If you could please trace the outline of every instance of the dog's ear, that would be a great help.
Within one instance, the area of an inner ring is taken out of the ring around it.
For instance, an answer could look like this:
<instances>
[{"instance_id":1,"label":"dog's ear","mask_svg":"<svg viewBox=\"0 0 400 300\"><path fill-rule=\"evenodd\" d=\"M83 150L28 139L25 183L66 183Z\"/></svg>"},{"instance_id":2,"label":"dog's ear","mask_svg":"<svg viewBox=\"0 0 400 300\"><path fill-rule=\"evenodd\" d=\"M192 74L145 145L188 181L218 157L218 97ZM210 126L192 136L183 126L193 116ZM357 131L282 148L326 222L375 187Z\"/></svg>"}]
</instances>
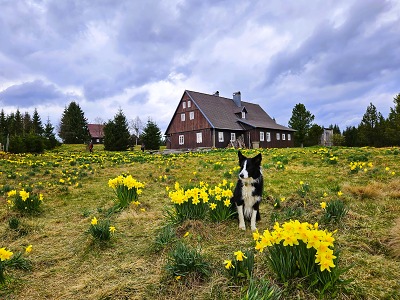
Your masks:
<instances>
[{"instance_id":1,"label":"dog's ear","mask_svg":"<svg viewBox=\"0 0 400 300\"><path fill-rule=\"evenodd\" d=\"M246 157L242 154L240 150L238 152L239 163L246 159Z\"/></svg>"},{"instance_id":2,"label":"dog's ear","mask_svg":"<svg viewBox=\"0 0 400 300\"><path fill-rule=\"evenodd\" d=\"M258 155L253 158L253 160L257 165L261 165L262 156L260 152Z\"/></svg>"}]
</instances>

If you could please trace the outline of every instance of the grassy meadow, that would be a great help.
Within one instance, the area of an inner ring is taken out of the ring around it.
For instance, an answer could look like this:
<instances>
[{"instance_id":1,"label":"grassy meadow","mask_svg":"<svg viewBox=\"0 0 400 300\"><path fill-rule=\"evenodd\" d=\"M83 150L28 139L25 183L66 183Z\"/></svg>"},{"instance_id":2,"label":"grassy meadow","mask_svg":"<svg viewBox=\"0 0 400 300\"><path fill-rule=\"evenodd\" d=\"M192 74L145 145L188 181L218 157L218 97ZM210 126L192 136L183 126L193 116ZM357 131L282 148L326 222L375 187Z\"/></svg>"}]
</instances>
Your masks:
<instances>
[{"instance_id":1,"label":"grassy meadow","mask_svg":"<svg viewBox=\"0 0 400 300\"><path fill-rule=\"evenodd\" d=\"M0 152L0 247L18 253L31 262L31 271L10 267L5 270L6 280L0 287L0 299L244 299L249 284L248 280L232 281L227 275L224 260L232 258L235 251L254 249L255 245L249 223L246 231L239 230L236 219L217 222L207 220L186 220L170 225L171 235L161 242L160 233L171 221L172 204L169 195L177 182L182 186L197 186L201 183L216 186L224 181L235 184L237 176L237 149L228 149L167 155L143 153L137 150L117 153L104 151L102 145L95 145L93 153L87 152L84 145L64 145L56 150L39 155L16 155ZM282 299L387 299L400 299L400 148L307 148L243 150L244 155L252 157L261 151L264 180L264 195L261 207L261 221L256 224L259 232L273 228L274 224L292 220L314 224L318 222L319 229L334 232L335 246L340 252L340 259L336 267L349 268L340 278L350 281L335 292L322 294L308 286L301 277L284 283L279 281L268 264L265 251L255 251L253 278L265 279L280 290ZM181 242L197 249L210 266L208 277L171 275L166 269L172 250ZM122 174L128 174L145 185L136 202L118 211L112 210L117 196L107 182ZM8 192L24 190L41 193L43 198L39 213L27 214L10 207ZM98 242L88 231L94 216L98 221L108 219L115 231L108 242ZM340 219L326 219L326 210L320 204L340 200L346 207L346 214ZM25 253L28 245L32 245L32 251Z\"/></svg>"}]
</instances>

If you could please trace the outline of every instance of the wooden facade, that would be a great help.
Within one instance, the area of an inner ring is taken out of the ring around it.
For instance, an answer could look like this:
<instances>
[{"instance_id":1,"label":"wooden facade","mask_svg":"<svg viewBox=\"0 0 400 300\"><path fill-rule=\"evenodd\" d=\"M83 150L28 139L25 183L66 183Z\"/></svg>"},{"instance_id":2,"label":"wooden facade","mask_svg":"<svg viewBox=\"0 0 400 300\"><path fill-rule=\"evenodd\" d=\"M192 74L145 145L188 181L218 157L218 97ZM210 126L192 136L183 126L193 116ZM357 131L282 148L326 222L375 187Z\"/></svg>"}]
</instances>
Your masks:
<instances>
[{"instance_id":1,"label":"wooden facade","mask_svg":"<svg viewBox=\"0 0 400 300\"><path fill-rule=\"evenodd\" d=\"M239 102L241 106L239 106L230 99L221 97L218 95L210 95L189 91L185 91L182 97L166 131L166 146L170 149L192 149L204 147L226 148L231 145L231 139L235 140L242 136L246 148L254 148L259 147L264 148L287 147L293 147L294 143L293 138L293 134L294 130L277 124L257 105L245 102Z\"/></svg>"}]
</instances>

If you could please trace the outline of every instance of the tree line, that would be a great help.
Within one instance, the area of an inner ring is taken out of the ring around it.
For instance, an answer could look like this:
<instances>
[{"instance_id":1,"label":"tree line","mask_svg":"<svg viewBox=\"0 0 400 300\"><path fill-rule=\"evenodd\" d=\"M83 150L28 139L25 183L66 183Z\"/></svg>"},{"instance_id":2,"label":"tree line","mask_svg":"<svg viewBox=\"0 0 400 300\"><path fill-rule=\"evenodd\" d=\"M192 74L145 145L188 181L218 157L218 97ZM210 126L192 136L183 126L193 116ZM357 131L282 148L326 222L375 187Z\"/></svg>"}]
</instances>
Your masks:
<instances>
[{"instance_id":1,"label":"tree line","mask_svg":"<svg viewBox=\"0 0 400 300\"><path fill-rule=\"evenodd\" d=\"M162 142L162 136L161 131L156 123L149 118L146 125L143 129L142 123L139 117L131 121L130 127L127 119L121 108L120 108L113 118L99 125L104 125L103 131L104 137L104 149L111 151L124 151L140 142L144 144L146 149L154 150L158 150ZM64 144L89 143L91 138L88 127L88 123L83 111L77 103L73 101L64 110L60 123L58 133ZM133 130L131 135L130 128Z\"/></svg>"},{"instance_id":2,"label":"tree line","mask_svg":"<svg viewBox=\"0 0 400 300\"><path fill-rule=\"evenodd\" d=\"M341 132L338 125L330 125L328 128L333 130L333 145L353 147L370 146L375 147L396 146L400 146L400 93L393 98L394 107L391 107L387 119L380 113L372 103L369 104L358 126L348 126ZM320 144L321 138L324 131L324 127L317 124L313 123L315 117L311 112L307 110L304 104L299 103L295 105L292 111L292 115L288 123L289 126L297 131L294 134L295 146L310 146Z\"/></svg>"},{"instance_id":3,"label":"tree line","mask_svg":"<svg viewBox=\"0 0 400 300\"><path fill-rule=\"evenodd\" d=\"M38 113L36 107L31 117L30 112L21 113L18 108L15 113L5 114L3 108L0 113L0 142L2 150L17 153L29 152L34 153L40 153L47 149L52 149L58 145L59 145L54 133L54 128L49 120L49 118L44 126Z\"/></svg>"}]
</instances>

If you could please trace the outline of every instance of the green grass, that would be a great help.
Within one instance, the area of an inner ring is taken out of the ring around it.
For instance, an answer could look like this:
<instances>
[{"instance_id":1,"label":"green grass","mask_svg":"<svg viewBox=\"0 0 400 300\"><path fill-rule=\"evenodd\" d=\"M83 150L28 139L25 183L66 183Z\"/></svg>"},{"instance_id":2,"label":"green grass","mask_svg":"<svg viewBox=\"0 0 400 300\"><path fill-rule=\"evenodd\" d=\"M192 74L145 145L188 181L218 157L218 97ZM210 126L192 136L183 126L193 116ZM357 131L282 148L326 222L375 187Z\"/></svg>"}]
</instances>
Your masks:
<instances>
[{"instance_id":1,"label":"green grass","mask_svg":"<svg viewBox=\"0 0 400 300\"><path fill-rule=\"evenodd\" d=\"M7 282L0 287L0 299L239 299L249 287L249 281L233 286L226 276L223 261L239 249L249 249L254 247L251 230L241 231L235 219L217 223L199 220L190 220L174 225L164 232L159 231L167 225L166 211L172 207L166 188L173 189L177 180L182 186L197 185L202 181L214 187L224 179L235 183L237 174L237 151L232 149L170 155L148 154L137 150L117 153L104 152L101 145L95 145L93 154L85 152L85 145L65 145L53 151L40 155L15 155L0 153L0 248L5 247L16 254L29 245L33 245L29 258L32 270L7 269ZM336 295L336 299L395 299L400 297L400 240L398 228L400 211L400 161L399 148L333 148L327 151L316 148L293 149L265 149L243 150L245 156L254 156L260 151L263 155L262 165L275 166L277 159L284 161L284 168L264 168L265 196L261 206L261 221L256 224L261 234L264 229L271 230L274 223L297 219L301 222L320 223L320 229L335 230L335 246L340 252L340 265L343 269L352 266L342 277L354 280ZM208 276L200 281L171 278L165 268L169 255L180 239L189 246L200 250L211 267ZM254 259L253 280L268 282L282 294L281 299L318 299L318 293L308 290L298 278L289 284L281 284L269 268L264 254L256 252ZM112 211L116 198L107 181L122 174L130 174L145 185L136 205L132 205L121 211ZM21 214L7 207L7 192L13 189L21 190L25 186L43 194L41 213L33 216ZM107 247L100 247L87 232L93 218L109 220L116 230ZM325 212L319 204L340 199L346 203L347 213L337 222L320 222ZM366 162L366 169L352 174L349 165L351 161ZM338 158L334 165L327 159L327 152ZM274 209L276 198L286 198ZM302 192L300 181L307 185L307 191Z\"/></svg>"}]
</instances>

